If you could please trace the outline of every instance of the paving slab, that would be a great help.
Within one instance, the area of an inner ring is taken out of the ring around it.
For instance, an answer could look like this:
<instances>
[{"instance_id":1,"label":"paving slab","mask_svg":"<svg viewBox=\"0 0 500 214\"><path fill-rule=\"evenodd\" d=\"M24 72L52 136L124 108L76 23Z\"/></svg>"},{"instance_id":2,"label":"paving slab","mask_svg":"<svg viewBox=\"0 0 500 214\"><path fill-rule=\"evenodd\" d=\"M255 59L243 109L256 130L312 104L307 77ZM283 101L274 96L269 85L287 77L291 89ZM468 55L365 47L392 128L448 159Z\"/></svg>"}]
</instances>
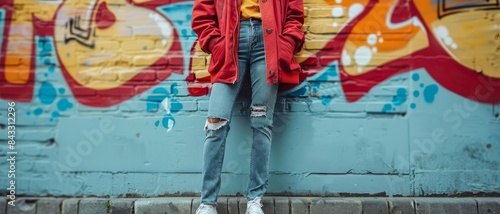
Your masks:
<instances>
[{"instance_id":1,"label":"paving slab","mask_svg":"<svg viewBox=\"0 0 500 214\"><path fill-rule=\"evenodd\" d=\"M239 212L239 202L238 198L229 198L228 201L228 213L233 214L238 214Z\"/></svg>"},{"instance_id":2,"label":"paving slab","mask_svg":"<svg viewBox=\"0 0 500 214\"><path fill-rule=\"evenodd\" d=\"M274 200L274 214L289 214L290 212L290 202L289 198L285 197L275 197Z\"/></svg>"},{"instance_id":3,"label":"paving slab","mask_svg":"<svg viewBox=\"0 0 500 214\"><path fill-rule=\"evenodd\" d=\"M48 214L60 214L61 212L60 208L62 201L62 199L54 198L42 198L38 200L37 203L36 213L39 214L47 213Z\"/></svg>"},{"instance_id":4,"label":"paving slab","mask_svg":"<svg viewBox=\"0 0 500 214\"><path fill-rule=\"evenodd\" d=\"M136 199L132 199L122 198L124 199L119 198L109 199L110 209L110 214L133 214L134 210L134 203Z\"/></svg>"},{"instance_id":5,"label":"paving slab","mask_svg":"<svg viewBox=\"0 0 500 214\"><path fill-rule=\"evenodd\" d=\"M95 198L83 198L82 200L81 198L78 208L78 214L106 214L110 212L111 208L109 203L109 199Z\"/></svg>"},{"instance_id":6,"label":"paving slab","mask_svg":"<svg viewBox=\"0 0 500 214\"><path fill-rule=\"evenodd\" d=\"M189 213L191 212L192 198L145 198L143 199L137 199L134 203L134 210L136 214L141 214L152 213L150 214L159 213L166 214Z\"/></svg>"},{"instance_id":7,"label":"paving slab","mask_svg":"<svg viewBox=\"0 0 500 214\"><path fill-rule=\"evenodd\" d=\"M6 198L2 197L0 197L0 213L3 214L7 212L6 208L7 209L6 205L7 207L7 202Z\"/></svg>"},{"instance_id":8,"label":"paving slab","mask_svg":"<svg viewBox=\"0 0 500 214\"><path fill-rule=\"evenodd\" d=\"M413 198L387 198L387 199L389 206L389 213L392 214L415 214L415 206Z\"/></svg>"},{"instance_id":9,"label":"paving slab","mask_svg":"<svg viewBox=\"0 0 500 214\"><path fill-rule=\"evenodd\" d=\"M62 203L62 214L78 214L79 199L64 199Z\"/></svg>"},{"instance_id":10,"label":"paving slab","mask_svg":"<svg viewBox=\"0 0 500 214\"><path fill-rule=\"evenodd\" d=\"M290 199L291 207L290 205L291 210L290 210L292 214L298 213L296 214L303 213L305 214L310 212L309 209L309 205L310 201L309 199L299 198L292 198Z\"/></svg>"},{"instance_id":11,"label":"paving slab","mask_svg":"<svg viewBox=\"0 0 500 214\"><path fill-rule=\"evenodd\" d=\"M475 198L476 202L477 200L478 210L479 214L500 214L500 198Z\"/></svg>"},{"instance_id":12,"label":"paving slab","mask_svg":"<svg viewBox=\"0 0 500 214\"><path fill-rule=\"evenodd\" d=\"M358 214L362 214L362 205L361 200L357 199L348 199L328 198L322 198L318 199L313 199L311 204L310 211L311 214L334 214L343 213Z\"/></svg>"},{"instance_id":13,"label":"paving slab","mask_svg":"<svg viewBox=\"0 0 500 214\"><path fill-rule=\"evenodd\" d=\"M389 212L388 204L386 199L382 198L363 198L361 199L362 203L363 214L388 214Z\"/></svg>"},{"instance_id":14,"label":"paving slab","mask_svg":"<svg viewBox=\"0 0 500 214\"><path fill-rule=\"evenodd\" d=\"M453 198L416 198L414 199L416 207L416 214L441 213L466 214L477 213L477 205L475 200L471 198L457 198L459 199Z\"/></svg>"},{"instance_id":15,"label":"paving slab","mask_svg":"<svg viewBox=\"0 0 500 214\"><path fill-rule=\"evenodd\" d=\"M35 198L21 198L17 199L17 197L15 201L15 206L8 205L7 208L7 214L36 214L36 205L37 199Z\"/></svg>"}]
</instances>

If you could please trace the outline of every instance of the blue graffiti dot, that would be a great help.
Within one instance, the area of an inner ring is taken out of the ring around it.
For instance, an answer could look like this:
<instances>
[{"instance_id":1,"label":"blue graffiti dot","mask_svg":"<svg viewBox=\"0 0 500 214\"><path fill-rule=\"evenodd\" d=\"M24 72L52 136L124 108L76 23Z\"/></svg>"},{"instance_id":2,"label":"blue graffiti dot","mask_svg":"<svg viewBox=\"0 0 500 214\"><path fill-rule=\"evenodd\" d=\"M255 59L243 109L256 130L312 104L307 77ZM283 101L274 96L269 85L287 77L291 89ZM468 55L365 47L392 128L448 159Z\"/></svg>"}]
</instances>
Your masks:
<instances>
[{"instance_id":1,"label":"blue graffiti dot","mask_svg":"<svg viewBox=\"0 0 500 214\"><path fill-rule=\"evenodd\" d=\"M165 115L162 120L162 126L165 128L169 129L173 128L173 127L175 124L175 119L169 114L167 115Z\"/></svg>"},{"instance_id":2,"label":"blue graffiti dot","mask_svg":"<svg viewBox=\"0 0 500 214\"><path fill-rule=\"evenodd\" d=\"M170 88L171 94L176 95L180 92L179 91L177 87L179 85L176 83L172 83L171 87Z\"/></svg>"},{"instance_id":3,"label":"blue graffiti dot","mask_svg":"<svg viewBox=\"0 0 500 214\"><path fill-rule=\"evenodd\" d=\"M67 111L65 110L69 109L73 107L73 104L66 99L68 98L63 98L59 100L57 104L57 107L59 111Z\"/></svg>"},{"instance_id":4,"label":"blue graffiti dot","mask_svg":"<svg viewBox=\"0 0 500 214\"><path fill-rule=\"evenodd\" d=\"M56 111L52 113L52 117L56 118L60 116L59 112Z\"/></svg>"},{"instance_id":5,"label":"blue graffiti dot","mask_svg":"<svg viewBox=\"0 0 500 214\"><path fill-rule=\"evenodd\" d=\"M191 31L191 35L193 36L197 36L197 34L193 31Z\"/></svg>"},{"instance_id":6,"label":"blue graffiti dot","mask_svg":"<svg viewBox=\"0 0 500 214\"><path fill-rule=\"evenodd\" d=\"M187 13L189 14L186 14L186 20L191 20L191 14Z\"/></svg>"},{"instance_id":7,"label":"blue graffiti dot","mask_svg":"<svg viewBox=\"0 0 500 214\"><path fill-rule=\"evenodd\" d=\"M31 112L27 111L29 112L26 112L26 115L29 115L27 116L31 115Z\"/></svg>"},{"instance_id":8,"label":"blue graffiti dot","mask_svg":"<svg viewBox=\"0 0 500 214\"><path fill-rule=\"evenodd\" d=\"M413 110L414 109L416 108L416 104L415 103L411 103L410 106Z\"/></svg>"},{"instance_id":9,"label":"blue graffiti dot","mask_svg":"<svg viewBox=\"0 0 500 214\"><path fill-rule=\"evenodd\" d=\"M181 33L183 36L187 36L187 32L188 33L186 29L182 29L181 32Z\"/></svg>"},{"instance_id":10,"label":"blue graffiti dot","mask_svg":"<svg viewBox=\"0 0 500 214\"><path fill-rule=\"evenodd\" d=\"M42 104L49 104L53 103L56 97L57 97L57 93L55 88L52 84L48 82L43 82L39 90L39 98Z\"/></svg>"},{"instance_id":11,"label":"blue graffiti dot","mask_svg":"<svg viewBox=\"0 0 500 214\"><path fill-rule=\"evenodd\" d=\"M47 77L48 75L48 73L44 73L44 76Z\"/></svg>"},{"instance_id":12,"label":"blue graffiti dot","mask_svg":"<svg viewBox=\"0 0 500 214\"><path fill-rule=\"evenodd\" d=\"M40 108L38 108L33 111L34 113L34 115L38 116L42 114L43 110Z\"/></svg>"},{"instance_id":13,"label":"blue graffiti dot","mask_svg":"<svg viewBox=\"0 0 500 214\"><path fill-rule=\"evenodd\" d=\"M64 94L65 93L65 89L63 88L59 88L58 90L60 94Z\"/></svg>"},{"instance_id":14,"label":"blue graffiti dot","mask_svg":"<svg viewBox=\"0 0 500 214\"><path fill-rule=\"evenodd\" d=\"M393 99L392 101L395 106L398 106L406 102L407 96L407 90L404 88L399 88L397 91L397 95L393 97Z\"/></svg>"},{"instance_id":15,"label":"blue graffiti dot","mask_svg":"<svg viewBox=\"0 0 500 214\"><path fill-rule=\"evenodd\" d=\"M419 74L418 73L414 73L412 76L412 78L414 81L418 81L420 78Z\"/></svg>"},{"instance_id":16,"label":"blue graffiti dot","mask_svg":"<svg viewBox=\"0 0 500 214\"><path fill-rule=\"evenodd\" d=\"M176 99L172 99L171 102L170 110L172 113L176 113L180 111L183 107L182 103L181 103L177 100Z\"/></svg>"},{"instance_id":17,"label":"blue graffiti dot","mask_svg":"<svg viewBox=\"0 0 500 214\"><path fill-rule=\"evenodd\" d=\"M434 102L435 96L438 92L438 86L435 84L431 84L425 88L423 92L424 98L424 99L427 103L431 103Z\"/></svg>"},{"instance_id":18,"label":"blue graffiti dot","mask_svg":"<svg viewBox=\"0 0 500 214\"><path fill-rule=\"evenodd\" d=\"M51 119L48 121L53 122L53 118L49 118Z\"/></svg>"},{"instance_id":19,"label":"blue graffiti dot","mask_svg":"<svg viewBox=\"0 0 500 214\"><path fill-rule=\"evenodd\" d=\"M50 73L54 73L55 69L55 66L51 65L48 69L48 70Z\"/></svg>"},{"instance_id":20,"label":"blue graffiti dot","mask_svg":"<svg viewBox=\"0 0 500 214\"><path fill-rule=\"evenodd\" d=\"M413 93L414 97L419 97L420 93L419 91L415 90Z\"/></svg>"},{"instance_id":21,"label":"blue graffiti dot","mask_svg":"<svg viewBox=\"0 0 500 214\"><path fill-rule=\"evenodd\" d=\"M50 58L49 60L48 58L44 60L44 64L47 65L51 65L51 63Z\"/></svg>"},{"instance_id":22,"label":"blue graffiti dot","mask_svg":"<svg viewBox=\"0 0 500 214\"><path fill-rule=\"evenodd\" d=\"M48 51L46 52L52 51L52 47L50 43L47 41L49 40L45 41L44 48L43 46L44 51Z\"/></svg>"},{"instance_id":23,"label":"blue graffiti dot","mask_svg":"<svg viewBox=\"0 0 500 214\"><path fill-rule=\"evenodd\" d=\"M153 90L153 95L148 96L147 99L146 108L148 112L154 112L158 111L159 107L159 105L165 98L170 97L169 93L168 92L165 88L157 88Z\"/></svg>"},{"instance_id":24,"label":"blue graffiti dot","mask_svg":"<svg viewBox=\"0 0 500 214\"><path fill-rule=\"evenodd\" d=\"M326 106L333 98L331 97L321 97L321 100L322 104Z\"/></svg>"},{"instance_id":25,"label":"blue graffiti dot","mask_svg":"<svg viewBox=\"0 0 500 214\"><path fill-rule=\"evenodd\" d=\"M424 86L423 82L422 84L421 82L419 86L421 87L419 88L421 88L425 87Z\"/></svg>"},{"instance_id":26,"label":"blue graffiti dot","mask_svg":"<svg viewBox=\"0 0 500 214\"><path fill-rule=\"evenodd\" d=\"M385 104L383 107L382 112L387 112L391 111L392 107L392 105L390 104Z\"/></svg>"},{"instance_id":27,"label":"blue graffiti dot","mask_svg":"<svg viewBox=\"0 0 500 214\"><path fill-rule=\"evenodd\" d=\"M155 126L158 127L160 122L158 119L156 122L155 120Z\"/></svg>"}]
</instances>

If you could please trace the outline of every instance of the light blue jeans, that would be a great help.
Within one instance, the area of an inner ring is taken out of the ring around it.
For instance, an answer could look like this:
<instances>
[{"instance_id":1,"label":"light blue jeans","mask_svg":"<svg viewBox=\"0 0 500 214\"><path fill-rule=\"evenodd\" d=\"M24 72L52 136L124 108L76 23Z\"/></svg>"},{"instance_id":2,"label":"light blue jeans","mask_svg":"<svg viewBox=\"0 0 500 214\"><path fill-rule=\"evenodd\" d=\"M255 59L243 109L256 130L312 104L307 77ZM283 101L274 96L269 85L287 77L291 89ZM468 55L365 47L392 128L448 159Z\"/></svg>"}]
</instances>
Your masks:
<instances>
[{"instance_id":1,"label":"light blue jeans","mask_svg":"<svg viewBox=\"0 0 500 214\"><path fill-rule=\"evenodd\" d=\"M234 84L214 83L211 90L209 103L208 118L218 118L223 120L217 123L211 123L207 122L205 126L206 136L204 146L203 173L202 171L203 178L201 196L201 203L206 204L216 205L218 195L221 183L221 173L224 157L226 138L230 128L229 126L231 119L233 107L235 101L244 84L244 79L249 76L251 84L251 113L250 117L253 134L253 139L251 151L250 170L250 182L247 191L247 199L252 200L257 197L262 197L267 189L269 165L269 159L271 147L272 133L273 114L277 96L278 85L274 84L268 84L266 80L266 65L264 48L262 24L260 20L250 19L241 21L240 35L238 49L239 71L239 80Z\"/></svg>"}]
</instances>

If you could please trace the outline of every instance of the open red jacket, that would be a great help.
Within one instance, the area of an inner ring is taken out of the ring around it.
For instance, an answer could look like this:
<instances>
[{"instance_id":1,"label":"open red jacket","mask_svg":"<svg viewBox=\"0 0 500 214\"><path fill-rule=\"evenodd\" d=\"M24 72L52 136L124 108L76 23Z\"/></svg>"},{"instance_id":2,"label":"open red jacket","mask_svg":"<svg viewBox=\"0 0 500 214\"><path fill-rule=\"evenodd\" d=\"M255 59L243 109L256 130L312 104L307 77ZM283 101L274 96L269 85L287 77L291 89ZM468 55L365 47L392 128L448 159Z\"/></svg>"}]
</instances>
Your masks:
<instances>
[{"instance_id":1,"label":"open red jacket","mask_svg":"<svg viewBox=\"0 0 500 214\"><path fill-rule=\"evenodd\" d=\"M240 14L241 0L195 0L192 13L192 28L197 35L199 44L202 50L208 54L212 54L208 69L211 77L211 82L233 83L237 81L238 77L238 50ZM301 50L305 39L304 33L301 29L304 21L304 13L303 0L259 0L263 28L267 70L267 83L272 84L283 83L298 84L301 67L294 58L294 54Z\"/></svg>"}]
</instances>

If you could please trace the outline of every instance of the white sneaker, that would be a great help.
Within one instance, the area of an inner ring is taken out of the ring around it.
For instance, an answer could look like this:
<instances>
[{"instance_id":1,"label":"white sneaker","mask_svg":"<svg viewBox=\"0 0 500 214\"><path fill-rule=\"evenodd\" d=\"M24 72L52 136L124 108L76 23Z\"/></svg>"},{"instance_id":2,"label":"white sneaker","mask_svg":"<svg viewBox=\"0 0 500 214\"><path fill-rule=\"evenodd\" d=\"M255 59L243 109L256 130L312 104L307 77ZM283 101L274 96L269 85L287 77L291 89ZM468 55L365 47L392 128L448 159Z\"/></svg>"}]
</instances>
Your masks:
<instances>
[{"instance_id":1,"label":"white sneaker","mask_svg":"<svg viewBox=\"0 0 500 214\"><path fill-rule=\"evenodd\" d=\"M246 214L264 214L263 209L262 211L262 206L263 206L261 202L261 198L260 197L256 197L256 198L250 201L248 201L247 205Z\"/></svg>"},{"instance_id":2,"label":"white sneaker","mask_svg":"<svg viewBox=\"0 0 500 214\"><path fill-rule=\"evenodd\" d=\"M216 207L212 205L200 204L200 205L196 211L196 214L217 214L217 212Z\"/></svg>"}]
</instances>

